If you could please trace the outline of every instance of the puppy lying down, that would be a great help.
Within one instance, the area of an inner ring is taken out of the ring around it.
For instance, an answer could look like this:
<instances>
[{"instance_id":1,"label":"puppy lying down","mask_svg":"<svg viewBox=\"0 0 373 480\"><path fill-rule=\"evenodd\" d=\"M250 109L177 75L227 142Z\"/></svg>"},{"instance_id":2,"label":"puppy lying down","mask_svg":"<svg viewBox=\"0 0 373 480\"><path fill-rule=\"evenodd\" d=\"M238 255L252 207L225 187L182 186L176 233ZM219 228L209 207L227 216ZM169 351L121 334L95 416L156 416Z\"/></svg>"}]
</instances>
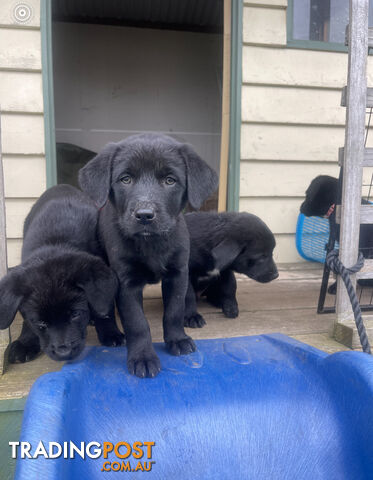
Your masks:
<instances>
[{"instance_id":1,"label":"puppy lying down","mask_svg":"<svg viewBox=\"0 0 373 480\"><path fill-rule=\"evenodd\" d=\"M19 310L24 320L21 334L17 340L11 343L9 351L9 361L13 363L30 361L43 349L53 360L67 360L77 357L84 347L88 322L94 322L100 342L104 345L121 345L123 336L116 326L114 315L114 301L117 289L117 280L114 274L99 256L96 234L98 215L96 207L82 192L69 185L59 185L47 190L35 204L25 220L22 264L14 268L0 281L0 329L8 328Z\"/></svg>"},{"instance_id":2,"label":"puppy lying down","mask_svg":"<svg viewBox=\"0 0 373 480\"><path fill-rule=\"evenodd\" d=\"M189 265L189 284L186 299L184 325L188 327L202 327L205 323L203 317L197 312L196 299L196 292L205 295L210 303L221 308L226 317L233 318L237 317L239 312L236 296L236 283L234 272L242 273L258 282L266 283L278 278L278 271L272 256L275 245L275 239L273 234L262 220L256 216L248 213L233 213L197 212L184 215L190 235L191 247Z\"/></svg>"}]
</instances>

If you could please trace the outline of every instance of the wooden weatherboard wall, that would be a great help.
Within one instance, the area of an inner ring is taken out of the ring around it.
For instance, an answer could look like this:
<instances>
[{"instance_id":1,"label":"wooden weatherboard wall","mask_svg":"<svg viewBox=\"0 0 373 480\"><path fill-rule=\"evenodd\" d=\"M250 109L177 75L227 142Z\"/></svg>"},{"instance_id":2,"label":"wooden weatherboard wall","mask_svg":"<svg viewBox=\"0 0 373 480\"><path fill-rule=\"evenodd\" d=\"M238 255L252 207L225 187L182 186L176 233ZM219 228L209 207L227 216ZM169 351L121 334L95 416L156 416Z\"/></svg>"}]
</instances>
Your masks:
<instances>
[{"instance_id":1,"label":"wooden weatherboard wall","mask_svg":"<svg viewBox=\"0 0 373 480\"><path fill-rule=\"evenodd\" d=\"M312 179L319 174L338 175L338 149L344 142L345 109L341 105L341 90L347 79L347 53L296 48L287 45L287 0L245 0L243 16L242 101L240 190L239 208L260 216L274 232L277 240L276 259L280 262L302 262L295 248L295 228L300 205L307 187ZM373 85L373 59L371 55L368 60L368 85ZM373 142L371 134L369 142Z\"/></svg>"},{"instance_id":2,"label":"wooden weatherboard wall","mask_svg":"<svg viewBox=\"0 0 373 480\"><path fill-rule=\"evenodd\" d=\"M17 264L20 259L22 231L24 219L37 197L46 189L46 172L44 138L43 96L42 85L41 60L40 11L39 0L27 0L28 12L16 10L18 3L10 0L2 0L0 4L0 96L4 174L6 205L6 217L8 260L9 267Z\"/></svg>"}]
</instances>

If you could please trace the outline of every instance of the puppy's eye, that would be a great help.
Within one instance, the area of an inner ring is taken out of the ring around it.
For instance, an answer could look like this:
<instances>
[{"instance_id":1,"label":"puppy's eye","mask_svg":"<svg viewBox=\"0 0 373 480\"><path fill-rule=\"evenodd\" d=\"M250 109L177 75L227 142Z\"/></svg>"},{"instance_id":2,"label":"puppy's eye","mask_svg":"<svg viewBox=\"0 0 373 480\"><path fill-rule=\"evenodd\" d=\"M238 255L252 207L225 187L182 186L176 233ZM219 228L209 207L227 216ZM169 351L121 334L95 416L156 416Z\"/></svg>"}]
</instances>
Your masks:
<instances>
[{"instance_id":1,"label":"puppy's eye","mask_svg":"<svg viewBox=\"0 0 373 480\"><path fill-rule=\"evenodd\" d=\"M168 185L174 185L176 182L176 180L172 177L169 176L165 178L165 184Z\"/></svg>"},{"instance_id":2,"label":"puppy's eye","mask_svg":"<svg viewBox=\"0 0 373 480\"><path fill-rule=\"evenodd\" d=\"M132 179L130 175L124 175L124 176L120 178L120 180L122 183L128 185L126 184L130 184L132 183Z\"/></svg>"},{"instance_id":3,"label":"puppy's eye","mask_svg":"<svg viewBox=\"0 0 373 480\"><path fill-rule=\"evenodd\" d=\"M47 327L48 326L44 323L39 323L38 325L37 323L37 328L41 331L45 330Z\"/></svg>"}]
</instances>

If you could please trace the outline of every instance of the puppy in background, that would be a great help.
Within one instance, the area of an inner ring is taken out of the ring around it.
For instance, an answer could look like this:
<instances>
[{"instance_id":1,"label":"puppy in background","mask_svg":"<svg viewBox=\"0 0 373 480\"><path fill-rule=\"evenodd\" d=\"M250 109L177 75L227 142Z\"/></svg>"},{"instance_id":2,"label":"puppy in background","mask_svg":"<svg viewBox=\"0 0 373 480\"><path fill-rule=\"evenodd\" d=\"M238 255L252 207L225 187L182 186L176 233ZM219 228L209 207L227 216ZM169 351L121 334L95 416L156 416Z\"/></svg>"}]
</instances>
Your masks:
<instances>
[{"instance_id":1,"label":"puppy in background","mask_svg":"<svg viewBox=\"0 0 373 480\"><path fill-rule=\"evenodd\" d=\"M118 143L109 144L79 172L79 180L82 190L92 198L100 209L99 224L100 237L105 248L109 261L119 280L119 289L117 297L117 306L125 334L127 347L127 365L130 373L142 378L156 376L160 370L160 362L152 344L150 329L143 310L143 289L145 284L162 282L162 293L164 308L163 324L164 340L168 351L174 355L189 354L196 348L192 339L184 332L184 317L185 299L188 283L189 235L182 212L188 202L193 208L198 209L202 204L217 188L218 176L190 145L181 143L165 135L151 134L133 135Z\"/></svg>"},{"instance_id":2,"label":"puppy in background","mask_svg":"<svg viewBox=\"0 0 373 480\"><path fill-rule=\"evenodd\" d=\"M234 272L241 273L258 282L266 283L278 278L278 271L273 258L273 251L275 247L275 239L273 234L262 220L256 216L248 213L233 213L197 212L184 215L190 235L191 247L189 265L189 282L185 310L184 325L192 328L201 327L206 323L202 316L197 312L196 295L202 292L210 303L221 308L225 316L229 318L234 318L238 316L239 312L236 296L236 281Z\"/></svg>"},{"instance_id":3,"label":"puppy in background","mask_svg":"<svg viewBox=\"0 0 373 480\"><path fill-rule=\"evenodd\" d=\"M331 214L334 212L335 206L338 201L339 182L337 178L326 175L320 175L313 179L306 191L306 197L300 208L300 212L306 216L316 216L330 218Z\"/></svg>"},{"instance_id":4,"label":"puppy in background","mask_svg":"<svg viewBox=\"0 0 373 480\"><path fill-rule=\"evenodd\" d=\"M313 179L306 191L306 197L300 208L300 212L306 216L317 216L329 219L330 230L335 228L335 236L337 241L339 241L340 231L340 226L336 223L334 214L339 195L339 182L337 178L326 175L320 175ZM365 258L373 258L373 225L367 224L362 224L360 228L359 245L359 249ZM360 286L373 286L373 280L358 280ZM336 282L329 287L328 291L331 295L336 293ZM367 204L371 203L362 198L361 204Z\"/></svg>"},{"instance_id":5,"label":"puppy in background","mask_svg":"<svg viewBox=\"0 0 373 480\"><path fill-rule=\"evenodd\" d=\"M33 206L25 221L21 266L14 267L0 282L0 330L9 327L19 310L24 320L20 337L10 345L9 354L10 363L31 361L42 350L54 360L70 360L78 356L84 348L87 323L94 322L100 343L107 346L114 346L122 344L123 336L116 326L114 314L114 302L117 289L117 278L101 258L96 239L98 212L92 201L81 192L70 185L58 185L47 190Z\"/></svg>"}]
</instances>

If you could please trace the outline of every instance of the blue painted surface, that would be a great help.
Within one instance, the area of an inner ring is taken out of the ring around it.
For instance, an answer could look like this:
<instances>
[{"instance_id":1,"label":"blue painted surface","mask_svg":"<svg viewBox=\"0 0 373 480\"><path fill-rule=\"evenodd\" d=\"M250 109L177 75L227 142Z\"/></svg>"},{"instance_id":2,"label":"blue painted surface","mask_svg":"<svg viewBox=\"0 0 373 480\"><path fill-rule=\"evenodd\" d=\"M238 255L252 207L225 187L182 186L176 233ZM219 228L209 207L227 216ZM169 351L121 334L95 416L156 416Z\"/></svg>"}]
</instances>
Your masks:
<instances>
[{"instance_id":1,"label":"blue painted surface","mask_svg":"<svg viewBox=\"0 0 373 480\"><path fill-rule=\"evenodd\" d=\"M40 442L58 441L136 442L155 441L152 458L155 463L151 472L135 473L100 472L105 459L88 460L40 459L17 460L16 479L81 480L111 478L150 478L166 480L199 479L235 479L360 480L373 478L373 357L359 352L340 352L330 355L279 334L237 338L197 341L198 351L189 356L173 357L166 353L162 344L155 345L164 368L156 379L140 379L128 375L125 366L126 349L95 347L85 350L85 358L67 365L59 372L44 375L35 382L26 404L21 439L35 446ZM110 453L108 461L118 460Z\"/></svg>"},{"instance_id":2,"label":"blue painted surface","mask_svg":"<svg viewBox=\"0 0 373 480\"><path fill-rule=\"evenodd\" d=\"M326 251L325 247L329 239L329 221L327 218L315 217L317 216L308 217L303 214L299 214L296 229L296 247L299 254L305 259L311 261L325 263ZM340 247L337 241L334 248L338 249Z\"/></svg>"}]
</instances>

